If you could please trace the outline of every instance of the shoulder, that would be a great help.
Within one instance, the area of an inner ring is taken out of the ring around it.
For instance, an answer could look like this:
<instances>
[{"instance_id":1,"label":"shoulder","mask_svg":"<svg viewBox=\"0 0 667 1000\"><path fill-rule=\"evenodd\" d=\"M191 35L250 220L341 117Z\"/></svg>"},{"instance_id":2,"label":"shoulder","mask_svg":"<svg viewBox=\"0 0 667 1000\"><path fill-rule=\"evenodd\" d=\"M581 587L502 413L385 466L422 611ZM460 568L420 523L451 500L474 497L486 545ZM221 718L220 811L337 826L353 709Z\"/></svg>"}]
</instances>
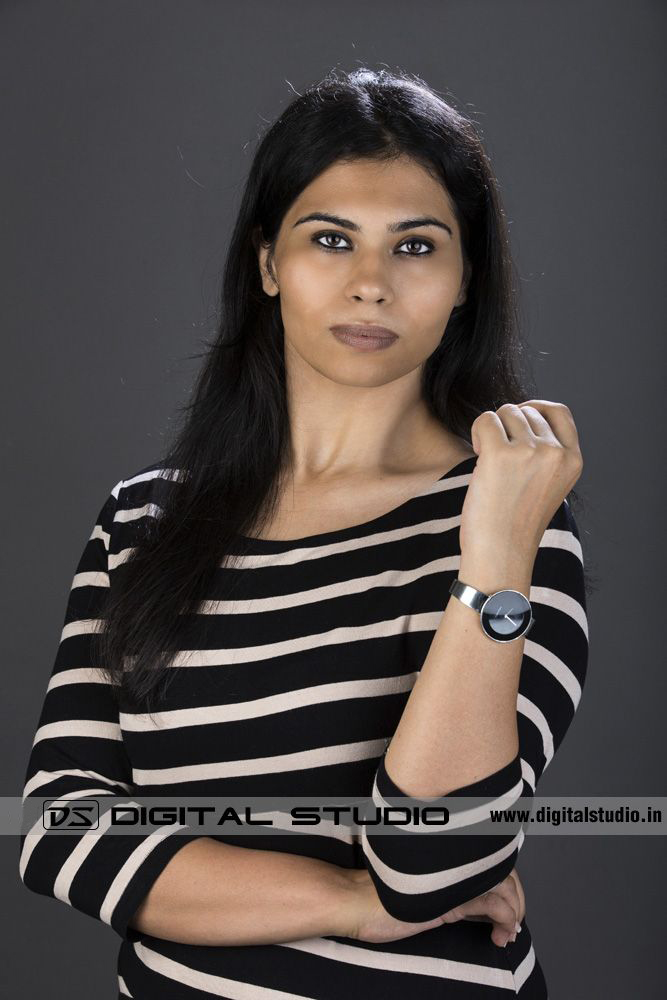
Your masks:
<instances>
[{"instance_id":1,"label":"shoulder","mask_svg":"<svg viewBox=\"0 0 667 1000\"><path fill-rule=\"evenodd\" d=\"M175 483L179 482L181 476L162 461L156 460L145 466L128 472L126 476L115 484L108 493L103 508L97 519L109 557L109 568L113 569L124 560L123 552L130 550L150 522L159 516Z\"/></svg>"},{"instance_id":2,"label":"shoulder","mask_svg":"<svg viewBox=\"0 0 667 1000\"><path fill-rule=\"evenodd\" d=\"M123 509L151 502L157 502L165 497L170 488L181 481L181 474L179 470L173 468L162 460L156 460L145 466L129 472L123 479L116 483L110 494L115 498L118 508Z\"/></svg>"}]
</instances>

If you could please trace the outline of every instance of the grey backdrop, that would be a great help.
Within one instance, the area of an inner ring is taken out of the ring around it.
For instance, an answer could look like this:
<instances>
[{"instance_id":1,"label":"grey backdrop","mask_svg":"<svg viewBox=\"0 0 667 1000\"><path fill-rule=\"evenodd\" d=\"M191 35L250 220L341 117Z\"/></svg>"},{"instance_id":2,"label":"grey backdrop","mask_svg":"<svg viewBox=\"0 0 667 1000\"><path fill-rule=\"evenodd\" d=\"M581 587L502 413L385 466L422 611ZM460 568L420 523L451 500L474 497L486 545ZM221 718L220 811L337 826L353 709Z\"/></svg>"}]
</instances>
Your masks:
<instances>
[{"instance_id":1,"label":"grey backdrop","mask_svg":"<svg viewBox=\"0 0 667 1000\"><path fill-rule=\"evenodd\" d=\"M665 665L660 598L665 595L661 538L664 336L665 132L660 123L664 99L665 3L642 0L399 2L216 2L29 2L0 5L3 394L4 705L1 731L4 795L18 795L59 637L74 567L102 501L116 481L156 459L175 404L184 402L199 362L184 360L213 329L219 268L260 127L330 66L385 65L418 73L439 90L449 92L479 123L501 186L517 262L539 396L568 403L577 421L586 466L578 486L588 502L579 523L589 567L600 583L589 601L591 652L587 685L574 723L539 794L665 795L663 741ZM655 998L662 980L664 839L646 836L528 837L517 864L526 890L528 917L553 1000ZM108 926L24 888L18 877L18 842L0 837L6 925L2 939L2 995L116 998L115 960L120 940Z\"/></svg>"}]
</instances>

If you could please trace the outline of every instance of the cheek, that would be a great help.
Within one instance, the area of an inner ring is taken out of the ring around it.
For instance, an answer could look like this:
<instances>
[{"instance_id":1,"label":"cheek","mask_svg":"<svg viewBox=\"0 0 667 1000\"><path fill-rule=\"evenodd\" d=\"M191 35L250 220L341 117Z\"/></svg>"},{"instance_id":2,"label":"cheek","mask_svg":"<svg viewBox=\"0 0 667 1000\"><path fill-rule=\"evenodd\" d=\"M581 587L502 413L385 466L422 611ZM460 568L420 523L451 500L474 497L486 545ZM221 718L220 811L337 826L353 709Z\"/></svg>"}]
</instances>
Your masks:
<instances>
[{"instance_id":1,"label":"cheek","mask_svg":"<svg viewBox=\"0 0 667 1000\"><path fill-rule=\"evenodd\" d=\"M423 275L417 280L410 282L410 287L401 289L402 314L406 317L406 328L414 332L414 339L420 350L430 352L435 349L443 334L458 295L459 287L450 277L441 275L427 279Z\"/></svg>"},{"instance_id":2,"label":"cheek","mask_svg":"<svg viewBox=\"0 0 667 1000\"><path fill-rule=\"evenodd\" d=\"M283 322L292 339L312 338L314 332L326 333L330 324L341 320L349 315L345 299L341 292L341 273L336 273L330 262L323 261L316 256L305 254L298 259L293 258L280 271L280 286L281 308Z\"/></svg>"},{"instance_id":3,"label":"cheek","mask_svg":"<svg viewBox=\"0 0 667 1000\"><path fill-rule=\"evenodd\" d=\"M420 309L426 309L433 314L441 314L451 308L458 294L461 278L452 269L426 264L422 266L405 266L397 275L394 288L404 301L412 306L418 302Z\"/></svg>"},{"instance_id":4,"label":"cheek","mask_svg":"<svg viewBox=\"0 0 667 1000\"><path fill-rule=\"evenodd\" d=\"M326 266L316 254L305 252L292 255L282 263L280 274L280 291L283 309L293 314L300 313L304 319L310 318L310 313L317 314L325 311L329 292L339 287L339 281L332 268Z\"/></svg>"},{"instance_id":5,"label":"cheek","mask_svg":"<svg viewBox=\"0 0 667 1000\"><path fill-rule=\"evenodd\" d=\"M336 276L335 269L331 267L331 262L328 255L324 252L319 252L314 248L301 248L290 250L284 253L281 262L281 273L290 285L298 286L308 280L315 280L319 282L334 280Z\"/></svg>"}]
</instances>

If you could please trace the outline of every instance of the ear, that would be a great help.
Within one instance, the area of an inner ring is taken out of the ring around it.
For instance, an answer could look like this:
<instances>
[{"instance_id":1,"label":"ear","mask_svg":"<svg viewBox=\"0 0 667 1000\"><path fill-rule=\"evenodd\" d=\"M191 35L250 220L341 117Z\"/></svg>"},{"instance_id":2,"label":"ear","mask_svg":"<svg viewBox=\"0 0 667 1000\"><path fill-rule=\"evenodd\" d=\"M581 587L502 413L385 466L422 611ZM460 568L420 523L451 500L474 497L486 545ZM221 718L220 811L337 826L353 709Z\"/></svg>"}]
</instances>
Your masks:
<instances>
[{"instance_id":1,"label":"ear","mask_svg":"<svg viewBox=\"0 0 667 1000\"><path fill-rule=\"evenodd\" d=\"M467 297L467 293L471 272L470 266L467 260L464 263L464 268L460 291L454 307L463 305L466 301Z\"/></svg>"},{"instance_id":2,"label":"ear","mask_svg":"<svg viewBox=\"0 0 667 1000\"><path fill-rule=\"evenodd\" d=\"M267 295L274 296L278 294L279 290L278 286L270 270L271 264L269 256L270 247L258 238L256 246L263 290Z\"/></svg>"}]
</instances>

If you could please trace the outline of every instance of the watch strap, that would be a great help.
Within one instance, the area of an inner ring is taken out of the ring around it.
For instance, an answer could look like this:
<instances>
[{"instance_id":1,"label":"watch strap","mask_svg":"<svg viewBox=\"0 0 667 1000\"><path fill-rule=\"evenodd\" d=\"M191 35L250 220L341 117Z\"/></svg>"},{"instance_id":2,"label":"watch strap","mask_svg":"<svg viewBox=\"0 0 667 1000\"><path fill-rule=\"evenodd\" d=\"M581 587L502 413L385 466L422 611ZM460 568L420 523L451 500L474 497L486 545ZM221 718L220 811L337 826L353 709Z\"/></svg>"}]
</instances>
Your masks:
<instances>
[{"instance_id":1,"label":"watch strap","mask_svg":"<svg viewBox=\"0 0 667 1000\"><path fill-rule=\"evenodd\" d=\"M484 602L488 599L488 595L458 579L452 581L448 592L452 594L469 607L480 613Z\"/></svg>"}]
</instances>

